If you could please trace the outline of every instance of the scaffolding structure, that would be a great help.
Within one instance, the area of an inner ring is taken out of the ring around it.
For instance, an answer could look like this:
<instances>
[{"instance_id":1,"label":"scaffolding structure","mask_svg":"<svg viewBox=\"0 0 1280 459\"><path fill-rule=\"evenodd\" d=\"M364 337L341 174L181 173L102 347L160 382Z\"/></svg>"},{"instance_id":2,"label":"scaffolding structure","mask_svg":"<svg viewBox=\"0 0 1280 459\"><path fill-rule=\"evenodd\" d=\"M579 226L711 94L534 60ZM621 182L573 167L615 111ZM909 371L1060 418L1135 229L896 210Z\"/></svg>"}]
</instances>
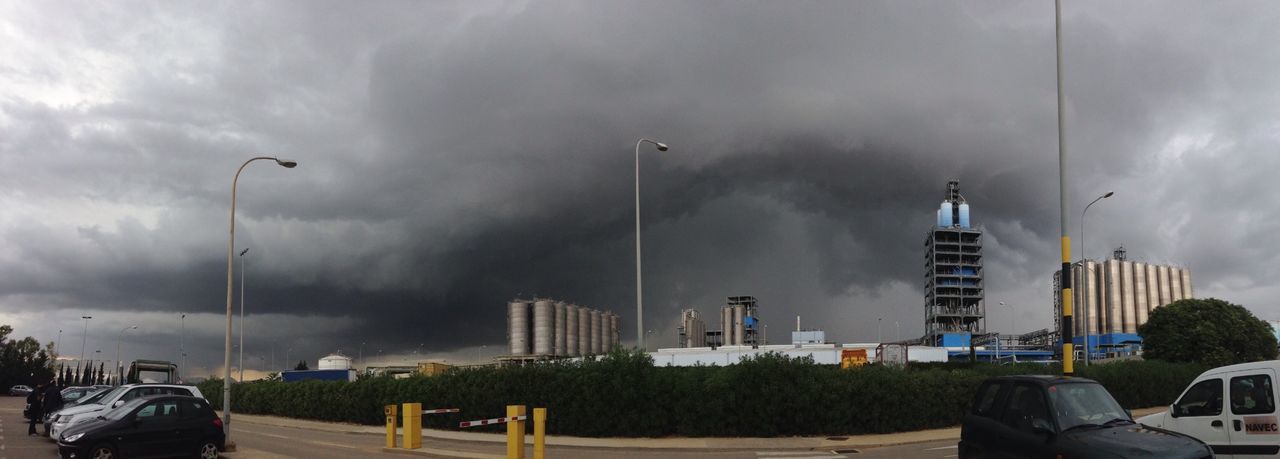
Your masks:
<instances>
[{"instance_id":1,"label":"scaffolding structure","mask_svg":"<svg viewBox=\"0 0 1280 459\"><path fill-rule=\"evenodd\" d=\"M969 206L959 191L958 181L949 181L947 188L946 197L939 209L937 222L929 232L925 240L926 314L925 341L931 345L942 345L943 335L952 334L978 335L985 332L985 311L982 250L982 230L969 225Z\"/></svg>"}]
</instances>

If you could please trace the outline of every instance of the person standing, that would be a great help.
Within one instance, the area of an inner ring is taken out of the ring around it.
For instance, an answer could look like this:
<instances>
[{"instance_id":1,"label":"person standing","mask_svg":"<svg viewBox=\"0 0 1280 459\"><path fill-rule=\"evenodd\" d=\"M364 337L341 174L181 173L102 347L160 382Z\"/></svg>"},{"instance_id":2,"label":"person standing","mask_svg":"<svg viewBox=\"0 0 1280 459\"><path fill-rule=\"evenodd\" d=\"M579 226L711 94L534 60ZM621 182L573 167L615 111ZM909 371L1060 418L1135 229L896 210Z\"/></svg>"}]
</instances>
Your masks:
<instances>
[{"instance_id":1,"label":"person standing","mask_svg":"<svg viewBox=\"0 0 1280 459\"><path fill-rule=\"evenodd\" d=\"M40 418L43 419L63 408L64 402L61 393L63 387L58 385L56 380L51 380L47 385L42 402L44 416Z\"/></svg>"},{"instance_id":2,"label":"person standing","mask_svg":"<svg viewBox=\"0 0 1280 459\"><path fill-rule=\"evenodd\" d=\"M42 409L41 398L46 385L40 383L37 388L30 393L27 398L27 403L29 407L29 427L28 434L31 436L37 436L36 425L41 420L43 411Z\"/></svg>"}]
</instances>

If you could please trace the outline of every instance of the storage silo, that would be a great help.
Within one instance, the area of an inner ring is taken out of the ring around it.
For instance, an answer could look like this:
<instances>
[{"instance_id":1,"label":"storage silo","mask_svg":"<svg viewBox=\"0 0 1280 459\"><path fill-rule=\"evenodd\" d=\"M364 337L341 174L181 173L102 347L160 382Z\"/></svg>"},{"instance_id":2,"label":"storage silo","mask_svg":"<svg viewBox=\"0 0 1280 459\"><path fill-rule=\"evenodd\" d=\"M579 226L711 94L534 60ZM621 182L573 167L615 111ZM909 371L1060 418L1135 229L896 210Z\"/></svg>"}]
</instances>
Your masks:
<instances>
[{"instance_id":1,"label":"storage silo","mask_svg":"<svg viewBox=\"0 0 1280 459\"><path fill-rule=\"evenodd\" d=\"M733 345L733 323L732 306L727 306L722 308L721 319L722 323L721 324L722 336L721 345L726 346Z\"/></svg>"},{"instance_id":2,"label":"storage silo","mask_svg":"<svg viewBox=\"0 0 1280 459\"><path fill-rule=\"evenodd\" d=\"M579 309L577 305L566 305L565 312L566 319L565 324L566 335L565 340L565 356L580 356L579 343L578 323Z\"/></svg>"},{"instance_id":3,"label":"storage silo","mask_svg":"<svg viewBox=\"0 0 1280 459\"><path fill-rule=\"evenodd\" d=\"M509 313L508 320L509 326L510 354L514 356L526 355L530 352L529 321L529 303L521 300L514 300L509 303Z\"/></svg>"},{"instance_id":4,"label":"storage silo","mask_svg":"<svg viewBox=\"0 0 1280 459\"><path fill-rule=\"evenodd\" d=\"M590 317L589 331L590 335L590 354L602 354L602 337L600 333L602 319L601 318L601 312L597 310L590 310Z\"/></svg>"},{"instance_id":5,"label":"storage silo","mask_svg":"<svg viewBox=\"0 0 1280 459\"><path fill-rule=\"evenodd\" d=\"M578 355L582 356L591 355L591 349L590 340L591 338L590 326L591 318L590 309L585 307L579 306L578 313Z\"/></svg>"},{"instance_id":6,"label":"storage silo","mask_svg":"<svg viewBox=\"0 0 1280 459\"><path fill-rule=\"evenodd\" d=\"M538 355L550 355L552 351L554 324L554 305L551 300L543 299L537 299L533 305L533 354Z\"/></svg>"},{"instance_id":7,"label":"storage silo","mask_svg":"<svg viewBox=\"0 0 1280 459\"><path fill-rule=\"evenodd\" d=\"M953 226L952 202L948 201L943 201L939 207L938 217L938 227L948 227Z\"/></svg>"},{"instance_id":8,"label":"storage silo","mask_svg":"<svg viewBox=\"0 0 1280 459\"><path fill-rule=\"evenodd\" d=\"M1171 302L1178 301L1184 299L1182 287L1182 279L1181 270L1176 267L1170 267L1170 280Z\"/></svg>"},{"instance_id":9,"label":"storage silo","mask_svg":"<svg viewBox=\"0 0 1280 459\"><path fill-rule=\"evenodd\" d=\"M610 314L610 331L609 335L611 344L610 349L612 349L620 347L619 318L616 314Z\"/></svg>"},{"instance_id":10,"label":"storage silo","mask_svg":"<svg viewBox=\"0 0 1280 459\"><path fill-rule=\"evenodd\" d=\"M734 337L734 345L745 345L745 327L744 322L745 308L742 306L733 306L733 313Z\"/></svg>"},{"instance_id":11,"label":"storage silo","mask_svg":"<svg viewBox=\"0 0 1280 459\"><path fill-rule=\"evenodd\" d=\"M962 228L970 228L970 206L966 203L961 203L959 206L959 226Z\"/></svg>"},{"instance_id":12,"label":"storage silo","mask_svg":"<svg viewBox=\"0 0 1280 459\"><path fill-rule=\"evenodd\" d=\"M1181 269L1183 296L1184 298L1189 299L1194 297L1191 282L1191 277L1189 269L1185 267Z\"/></svg>"},{"instance_id":13,"label":"storage silo","mask_svg":"<svg viewBox=\"0 0 1280 459\"><path fill-rule=\"evenodd\" d=\"M601 312L600 315L599 331L600 341L600 348L599 353L604 354L609 352L611 348L610 343L610 336L609 325L610 321L609 316L610 314L606 312Z\"/></svg>"},{"instance_id":14,"label":"storage silo","mask_svg":"<svg viewBox=\"0 0 1280 459\"><path fill-rule=\"evenodd\" d=\"M552 354L559 356L566 355L565 347L566 341L566 304L561 301L557 301L554 305L554 338L552 348Z\"/></svg>"}]
</instances>

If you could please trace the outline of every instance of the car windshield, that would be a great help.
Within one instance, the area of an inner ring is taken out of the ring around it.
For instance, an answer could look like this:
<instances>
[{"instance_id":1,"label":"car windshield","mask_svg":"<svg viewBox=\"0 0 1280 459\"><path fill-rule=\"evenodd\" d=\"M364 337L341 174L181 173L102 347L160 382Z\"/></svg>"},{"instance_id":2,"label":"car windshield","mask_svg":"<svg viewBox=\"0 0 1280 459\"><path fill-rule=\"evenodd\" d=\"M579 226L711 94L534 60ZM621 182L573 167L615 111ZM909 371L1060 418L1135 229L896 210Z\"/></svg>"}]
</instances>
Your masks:
<instances>
[{"instance_id":1,"label":"car windshield","mask_svg":"<svg viewBox=\"0 0 1280 459\"><path fill-rule=\"evenodd\" d=\"M114 398L116 394L122 392L127 389L122 386L107 391L103 391L87 398L78 404L86 404L90 403L101 404L106 400Z\"/></svg>"},{"instance_id":2,"label":"car windshield","mask_svg":"<svg viewBox=\"0 0 1280 459\"><path fill-rule=\"evenodd\" d=\"M150 401L146 398L138 398L129 401L120 406L110 410L102 416L112 420L120 420L126 417L139 406Z\"/></svg>"},{"instance_id":3,"label":"car windshield","mask_svg":"<svg viewBox=\"0 0 1280 459\"><path fill-rule=\"evenodd\" d=\"M1076 427L1093 425L1100 426L1132 423L1132 419L1102 385L1094 383L1069 383L1050 386L1049 391L1051 403L1057 415L1060 430L1064 431Z\"/></svg>"}]
</instances>

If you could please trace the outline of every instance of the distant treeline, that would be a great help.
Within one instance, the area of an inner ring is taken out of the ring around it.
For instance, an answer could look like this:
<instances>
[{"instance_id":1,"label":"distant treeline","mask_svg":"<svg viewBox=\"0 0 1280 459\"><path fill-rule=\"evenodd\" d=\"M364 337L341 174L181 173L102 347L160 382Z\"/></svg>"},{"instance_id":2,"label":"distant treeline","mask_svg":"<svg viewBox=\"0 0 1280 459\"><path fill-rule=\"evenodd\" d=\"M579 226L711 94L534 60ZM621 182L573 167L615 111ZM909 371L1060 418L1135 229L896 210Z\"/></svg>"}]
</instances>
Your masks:
<instances>
[{"instance_id":1,"label":"distant treeline","mask_svg":"<svg viewBox=\"0 0 1280 459\"><path fill-rule=\"evenodd\" d=\"M557 363L507 368L458 369L439 376L398 379L379 377L350 382L312 381L290 383L267 381L233 384L234 412L364 424L383 424L383 405L418 401L426 408L461 408L461 414L424 416L424 427L455 430L459 421L503 416L508 403L548 408L548 434L594 437L737 436L754 437L885 433L957 426L979 384L987 377L1010 374L1060 374L1060 367L1035 364L1006 365L978 364L926 364L903 369L872 365L850 370L812 364L811 359L768 354L730 366L656 367L645 353L618 351L599 359L576 363ZM1174 364L1157 361L1129 361L1078 368L1078 375L1102 382L1127 409L1170 404L1192 379L1207 368L1196 364ZM199 388L215 406L221 406L221 379L203 382ZM501 426L481 429L502 432Z\"/></svg>"}]
</instances>

